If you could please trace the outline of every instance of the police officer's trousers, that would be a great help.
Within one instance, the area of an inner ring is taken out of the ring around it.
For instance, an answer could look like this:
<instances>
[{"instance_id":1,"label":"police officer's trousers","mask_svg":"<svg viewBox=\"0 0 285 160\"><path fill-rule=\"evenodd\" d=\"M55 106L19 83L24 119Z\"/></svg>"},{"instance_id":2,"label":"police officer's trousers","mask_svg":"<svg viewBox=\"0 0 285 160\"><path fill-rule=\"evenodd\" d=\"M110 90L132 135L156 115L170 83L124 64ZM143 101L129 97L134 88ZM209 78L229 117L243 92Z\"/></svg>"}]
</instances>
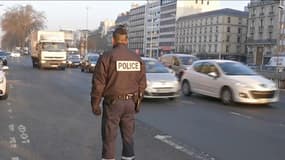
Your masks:
<instances>
[{"instance_id":1,"label":"police officer's trousers","mask_svg":"<svg viewBox=\"0 0 285 160\"><path fill-rule=\"evenodd\" d=\"M103 143L102 152L102 158L105 159L115 159L115 153L116 141L118 126L120 127L121 134L123 146L122 151L122 160L134 160L134 145L133 136L135 128L135 108L133 100L115 100L115 101L111 103L109 102L103 101L103 106L102 129L102 139Z\"/></svg>"}]
</instances>

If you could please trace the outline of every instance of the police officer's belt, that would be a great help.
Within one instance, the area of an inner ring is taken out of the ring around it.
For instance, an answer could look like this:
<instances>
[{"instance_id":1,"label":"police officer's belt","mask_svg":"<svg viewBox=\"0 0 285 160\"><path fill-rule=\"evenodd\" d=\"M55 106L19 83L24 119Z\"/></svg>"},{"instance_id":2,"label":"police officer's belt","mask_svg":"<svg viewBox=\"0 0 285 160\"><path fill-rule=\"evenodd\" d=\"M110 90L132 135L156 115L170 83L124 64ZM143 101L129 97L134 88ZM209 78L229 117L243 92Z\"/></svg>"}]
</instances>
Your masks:
<instances>
[{"instance_id":1,"label":"police officer's belt","mask_svg":"<svg viewBox=\"0 0 285 160\"><path fill-rule=\"evenodd\" d=\"M127 94L125 95L111 96L113 99L122 100L128 100L134 98L134 96L138 95L136 94Z\"/></svg>"}]
</instances>

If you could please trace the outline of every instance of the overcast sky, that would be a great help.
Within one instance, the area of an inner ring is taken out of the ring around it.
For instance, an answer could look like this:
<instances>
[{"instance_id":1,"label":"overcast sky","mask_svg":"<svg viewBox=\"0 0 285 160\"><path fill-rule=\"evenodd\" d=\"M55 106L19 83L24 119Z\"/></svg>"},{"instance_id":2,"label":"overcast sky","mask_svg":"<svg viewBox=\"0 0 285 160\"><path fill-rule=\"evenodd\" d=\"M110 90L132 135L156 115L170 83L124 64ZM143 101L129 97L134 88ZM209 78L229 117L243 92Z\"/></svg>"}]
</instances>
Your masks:
<instances>
[{"instance_id":1,"label":"overcast sky","mask_svg":"<svg viewBox=\"0 0 285 160\"><path fill-rule=\"evenodd\" d=\"M88 29L92 30L98 28L100 21L107 19L115 20L118 14L122 12L128 11L133 3L145 4L145 1L132 1L128 0L106 1L101 1L95 0L97 1L4 1L0 2L3 6L0 7L0 14L4 13L6 8L19 4L22 5L31 4L35 10L44 12L47 19L47 23L48 30L68 29L85 29L87 25L87 6L88 8ZM247 0L234 0L236 1L228 0L221 0L221 8L231 8L240 10L244 10L244 6L245 7L249 1Z\"/></svg>"}]
</instances>

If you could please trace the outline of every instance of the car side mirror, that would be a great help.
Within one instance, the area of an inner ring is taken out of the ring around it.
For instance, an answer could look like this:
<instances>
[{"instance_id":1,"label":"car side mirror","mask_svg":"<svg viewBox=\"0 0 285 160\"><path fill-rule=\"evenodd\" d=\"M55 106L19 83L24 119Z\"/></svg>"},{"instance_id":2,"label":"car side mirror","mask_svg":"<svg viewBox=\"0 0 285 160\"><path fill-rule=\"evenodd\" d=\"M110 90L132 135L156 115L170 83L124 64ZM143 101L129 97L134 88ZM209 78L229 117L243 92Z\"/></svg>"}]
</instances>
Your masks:
<instances>
[{"instance_id":1,"label":"car side mirror","mask_svg":"<svg viewBox=\"0 0 285 160\"><path fill-rule=\"evenodd\" d=\"M216 72L211 72L207 74L209 75L208 76L215 78L219 77L218 76Z\"/></svg>"}]
</instances>

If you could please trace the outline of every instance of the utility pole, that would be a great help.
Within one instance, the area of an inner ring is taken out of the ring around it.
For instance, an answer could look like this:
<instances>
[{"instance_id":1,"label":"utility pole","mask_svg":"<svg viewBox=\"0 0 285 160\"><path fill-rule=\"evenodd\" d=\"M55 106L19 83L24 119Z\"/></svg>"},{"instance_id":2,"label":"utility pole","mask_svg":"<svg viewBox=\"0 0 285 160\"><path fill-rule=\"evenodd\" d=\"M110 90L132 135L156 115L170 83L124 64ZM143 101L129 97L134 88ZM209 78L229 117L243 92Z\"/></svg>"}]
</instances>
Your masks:
<instances>
[{"instance_id":1,"label":"utility pole","mask_svg":"<svg viewBox=\"0 0 285 160\"><path fill-rule=\"evenodd\" d=\"M88 11L89 7L87 5L86 10L86 30L85 37L86 35L85 42L85 54L89 53L88 52L88 31L89 33L88 28L88 13L89 9Z\"/></svg>"},{"instance_id":2,"label":"utility pole","mask_svg":"<svg viewBox=\"0 0 285 160\"><path fill-rule=\"evenodd\" d=\"M279 11L279 38L278 49L277 54L276 67L275 77L277 86L279 87L279 71L280 67L279 62L279 57L281 53L282 55L282 47L283 49L282 44L283 40L282 36L283 38L284 22L282 20L283 16L281 15L283 15L283 11L284 7L282 4L282 0L280 0L279 7L278 5Z\"/></svg>"}]
</instances>

